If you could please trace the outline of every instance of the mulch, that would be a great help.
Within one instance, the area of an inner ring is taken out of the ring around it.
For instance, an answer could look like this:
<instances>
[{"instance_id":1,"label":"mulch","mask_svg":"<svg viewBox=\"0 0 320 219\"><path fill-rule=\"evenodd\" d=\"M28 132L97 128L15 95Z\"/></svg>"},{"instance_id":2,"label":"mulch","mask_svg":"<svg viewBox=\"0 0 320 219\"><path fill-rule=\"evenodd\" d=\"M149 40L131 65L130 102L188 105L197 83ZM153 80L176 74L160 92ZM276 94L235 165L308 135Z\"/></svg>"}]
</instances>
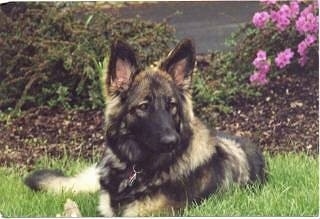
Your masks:
<instances>
[{"instance_id":1,"label":"mulch","mask_svg":"<svg viewBox=\"0 0 320 219\"><path fill-rule=\"evenodd\" d=\"M265 151L272 153L293 152L302 152L316 156L319 152L319 119L318 115L319 109L319 102L318 97L319 91L318 84L319 78L318 74L286 74L280 76L265 86L260 97L248 99L239 98L232 103L233 111L229 115L218 115L215 129L224 130L237 135L249 137ZM60 158L67 154L74 158L82 157L89 160L95 155L101 155L104 147L103 111L99 110L91 111L52 109L42 107L28 110L18 117L7 122L0 122L0 163L4 166L17 166L32 169L37 161L44 156Z\"/></svg>"},{"instance_id":2,"label":"mulch","mask_svg":"<svg viewBox=\"0 0 320 219\"><path fill-rule=\"evenodd\" d=\"M284 74L272 80L269 84L265 86L260 97L249 99L240 98L232 103L233 109L232 113L223 117L219 117L218 121L218 129L228 130L241 136L248 136L265 150L271 153L286 152L304 152L310 154L317 155L319 152L319 74Z\"/></svg>"}]
</instances>

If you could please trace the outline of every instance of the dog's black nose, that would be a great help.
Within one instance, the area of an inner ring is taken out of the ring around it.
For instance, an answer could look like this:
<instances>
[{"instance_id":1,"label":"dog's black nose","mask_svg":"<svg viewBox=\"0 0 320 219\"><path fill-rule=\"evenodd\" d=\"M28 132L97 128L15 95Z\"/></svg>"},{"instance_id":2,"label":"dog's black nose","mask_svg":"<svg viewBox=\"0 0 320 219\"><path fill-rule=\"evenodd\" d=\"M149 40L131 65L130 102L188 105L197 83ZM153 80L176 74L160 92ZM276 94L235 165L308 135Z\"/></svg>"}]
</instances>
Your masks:
<instances>
[{"instance_id":1,"label":"dog's black nose","mask_svg":"<svg viewBox=\"0 0 320 219\"><path fill-rule=\"evenodd\" d=\"M160 143L164 146L166 150L171 151L178 142L179 141L179 137L175 134L167 134L163 136L162 136L160 140Z\"/></svg>"}]
</instances>

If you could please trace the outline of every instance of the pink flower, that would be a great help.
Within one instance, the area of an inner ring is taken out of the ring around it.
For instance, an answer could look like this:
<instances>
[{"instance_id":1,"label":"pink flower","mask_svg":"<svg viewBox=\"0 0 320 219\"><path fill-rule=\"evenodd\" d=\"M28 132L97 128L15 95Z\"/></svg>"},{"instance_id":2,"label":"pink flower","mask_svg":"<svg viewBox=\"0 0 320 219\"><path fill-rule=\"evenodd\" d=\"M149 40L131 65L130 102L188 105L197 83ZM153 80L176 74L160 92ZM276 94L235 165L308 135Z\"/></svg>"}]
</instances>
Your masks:
<instances>
[{"instance_id":1,"label":"pink flower","mask_svg":"<svg viewBox=\"0 0 320 219\"><path fill-rule=\"evenodd\" d=\"M308 46L310 46L316 41L316 37L314 35L308 34L305 39L305 43L306 42Z\"/></svg>"},{"instance_id":2,"label":"pink flower","mask_svg":"<svg viewBox=\"0 0 320 219\"><path fill-rule=\"evenodd\" d=\"M282 5L278 11L275 11L271 10L270 15L272 21L276 23L276 27L281 31L285 30L290 24L291 10L289 6L285 4L283 5Z\"/></svg>"},{"instance_id":3,"label":"pink flower","mask_svg":"<svg viewBox=\"0 0 320 219\"><path fill-rule=\"evenodd\" d=\"M306 55L309 48L316 40L316 37L313 35L308 34L305 39L298 44L298 52L300 56L302 56Z\"/></svg>"},{"instance_id":4,"label":"pink flower","mask_svg":"<svg viewBox=\"0 0 320 219\"><path fill-rule=\"evenodd\" d=\"M291 18L295 18L299 13L300 9L299 4L297 1L293 1L291 2L290 3L290 14Z\"/></svg>"},{"instance_id":5,"label":"pink flower","mask_svg":"<svg viewBox=\"0 0 320 219\"><path fill-rule=\"evenodd\" d=\"M298 63L303 67L306 63L308 59L307 54L310 46L312 46L316 40L316 37L313 35L308 34L305 39L298 44L298 48L297 50L300 56L298 60Z\"/></svg>"},{"instance_id":6,"label":"pink flower","mask_svg":"<svg viewBox=\"0 0 320 219\"><path fill-rule=\"evenodd\" d=\"M251 83L255 85L263 85L267 83L268 83L268 81L266 77L266 74L261 72L253 72L255 73L251 75L249 80L250 80Z\"/></svg>"},{"instance_id":7,"label":"pink flower","mask_svg":"<svg viewBox=\"0 0 320 219\"><path fill-rule=\"evenodd\" d=\"M308 14L313 12L314 8L312 7L315 7L311 4L309 5L305 8L302 10L300 15L305 16Z\"/></svg>"},{"instance_id":8,"label":"pink flower","mask_svg":"<svg viewBox=\"0 0 320 219\"><path fill-rule=\"evenodd\" d=\"M269 20L270 16L267 12L263 11L264 12L256 12L253 17L252 21L254 25L258 28L263 28Z\"/></svg>"},{"instance_id":9,"label":"pink flower","mask_svg":"<svg viewBox=\"0 0 320 219\"><path fill-rule=\"evenodd\" d=\"M256 68L258 70L263 73L268 73L270 69L270 63L268 61L264 61L260 63L259 64Z\"/></svg>"},{"instance_id":10,"label":"pink flower","mask_svg":"<svg viewBox=\"0 0 320 219\"><path fill-rule=\"evenodd\" d=\"M261 62L267 61L266 60L266 51L262 50L259 50L257 53L255 60L252 62L257 69Z\"/></svg>"},{"instance_id":11,"label":"pink flower","mask_svg":"<svg viewBox=\"0 0 320 219\"><path fill-rule=\"evenodd\" d=\"M269 72L270 68L270 63L266 61L266 62L263 63L260 67L261 68L258 68L260 72L265 73L265 74Z\"/></svg>"},{"instance_id":12,"label":"pink flower","mask_svg":"<svg viewBox=\"0 0 320 219\"><path fill-rule=\"evenodd\" d=\"M307 42L306 44L305 40L301 41L298 45L298 50L297 50L300 56L301 56L305 55L308 47Z\"/></svg>"},{"instance_id":13,"label":"pink flower","mask_svg":"<svg viewBox=\"0 0 320 219\"><path fill-rule=\"evenodd\" d=\"M259 50L257 53L257 58L261 59L262 60L266 60L267 54L266 56L266 51L262 50Z\"/></svg>"},{"instance_id":14,"label":"pink flower","mask_svg":"<svg viewBox=\"0 0 320 219\"><path fill-rule=\"evenodd\" d=\"M281 5L281 6L278 13L282 16L289 17L291 13L291 9L290 8L287 4L285 4Z\"/></svg>"},{"instance_id":15,"label":"pink flower","mask_svg":"<svg viewBox=\"0 0 320 219\"><path fill-rule=\"evenodd\" d=\"M296 24L296 28L301 34L312 33L316 33L318 30L318 16L315 16L313 13L309 12L311 13L303 14L301 13L299 17L296 21L295 26Z\"/></svg>"},{"instance_id":16,"label":"pink flower","mask_svg":"<svg viewBox=\"0 0 320 219\"><path fill-rule=\"evenodd\" d=\"M267 60L267 56L265 51L263 50L259 50L257 53L256 57L253 62L253 64L257 70L258 69L261 72L265 73L269 72L270 68L270 64Z\"/></svg>"},{"instance_id":17,"label":"pink flower","mask_svg":"<svg viewBox=\"0 0 320 219\"><path fill-rule=\"evenodd\" d=\"M285 30L290 24L292 19L296 18L299 13L300 9L300 7L297 1L291 1L289 5L285 4L281 5L281 6L278 11L275 11L271 10L270 13L270 17L272 21L276 23L276 27L281 31Z\"/></svg>"},{"instance_id":18,"label":"pink flower","mask_svg":"<svg viewBox=\"0 0 320 219\"><path fill-rule=\"evenodd\" d=\"M266 76L270 69L270 63L267 59L267 56L266 51L262 50L259 50L256 55L256 57L253 62L254 67L255 65L256 70L250 77L250 81L252 84L259 85L263 85L267 83L268 81L266 77Z\"/></svg>"},{"instance_id":19,"label":"pink flower","mask_svg":"<svg viewBox=\"0 0 320 219\"><path fill-rule=\"evenodd\" d=\"M276 59L275 57L275 62L277 66L281 69L285 67L286 65L290 64L291 60L290 60L293 56L294 54L291 49L292 48L288 48L283 51L278 53Z\"/></svg>"},{"instance_id":20,"label":"pink flower","mask_svg":"<svg viewBox=\"0 0 320 219\"><path fill-rule=\"evenodd\" d=\"M270 17L272 21L273 22L277 22L278 18L278 14L277 11L271 10L270 13Z\"/></svg>"}]
</instances>

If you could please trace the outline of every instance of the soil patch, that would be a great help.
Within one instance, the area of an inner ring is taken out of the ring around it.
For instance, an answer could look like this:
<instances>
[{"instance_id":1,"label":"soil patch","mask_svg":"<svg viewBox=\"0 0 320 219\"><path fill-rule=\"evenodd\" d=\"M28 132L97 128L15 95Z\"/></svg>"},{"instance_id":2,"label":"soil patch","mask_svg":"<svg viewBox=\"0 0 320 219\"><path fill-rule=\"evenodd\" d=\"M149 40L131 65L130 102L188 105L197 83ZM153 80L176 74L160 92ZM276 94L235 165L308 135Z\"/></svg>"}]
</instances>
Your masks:
<instances>
[{"instance_id":1,"label":"soil patch","mask_svg":"<svg viewBox=\"0 0 320 219\"><path fill-rule=\"evenodd\" d=\"M315 74L285 74L278 77L264 87L261 97L250 99L239 98L232 104L233 108L233 112L225 116L219 116L217 127L219 129L228 130L236 134L249 137L259 144L263 149L272 153L277 152L305 152L313 154L318 154L319 150L319 102L318 98L319 90L318 86L319 76Z\"/></svg>"}]
</instances>

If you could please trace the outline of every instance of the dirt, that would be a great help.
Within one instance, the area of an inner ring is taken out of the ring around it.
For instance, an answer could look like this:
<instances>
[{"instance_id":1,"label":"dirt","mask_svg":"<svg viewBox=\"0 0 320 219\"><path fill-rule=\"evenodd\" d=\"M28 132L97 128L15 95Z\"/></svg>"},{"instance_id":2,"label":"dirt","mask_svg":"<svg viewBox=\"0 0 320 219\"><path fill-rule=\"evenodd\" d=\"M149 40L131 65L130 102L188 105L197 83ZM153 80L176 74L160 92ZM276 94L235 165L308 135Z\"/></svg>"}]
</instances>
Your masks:
<instances>
[{"instance_id":1,"label":"dirt","mask_svg":"<svg viewBox=\"0 0 320 219\"><path fill-rule=\"evenodd\" d=\"M264 87L261 96L250 100L246 99L240 98L232 104L233 108L233 112L227 116L219 116L218 129L228 130L231 132L241 136L247 136L260 145L264 150L272 153L283 152L304 152L315 155L319 153L319 95L319 88L318 86L319 76L315 74L285 74L280 76Z\"/></svg>"},{"instance_id":2,"label":"dirt","mask_svg":"<svg viewBox=\"0 0 320 219\"><path fill-rule=\"evenodd\" d=\"M272 153L291 152L303 152L313 155L319 154L319 144L318 140L319 132L318 113L319 109L318 92L318 74L287 74L280 76L264 87L261 97L248 99L240 98L232 104L234 110L229 115L218 115L218 121L215 127L220 130L224 130L237 135L249 137L265 151ZM7 122L0 122L0 163L4 166L17 166L32 169L37 161L44 156L60 158L66 155L76 158L81 157L91 160L93 156L101 155L104 147L103 111L99 110L91 111L52 109L42 107L28 110L18 117Z\"/></svg>"},{"instance_id":3,"label":"dirt","mask_svg":"<svg viewBox=\"0 0 320 219\"><path fill-rule=\"evenodd\" d=\"M103 111L85 111L75 110L69 111L61 109L50 109L46 107L40 108L36 108L23 112L23 114L17 118L12 120L6 126L3 121L0 125L0 147L2 152L0 155L0 163L6 166L17 165L32 167L41 157L46 156L60 158L65 155L69 155L74 158L81 157L86 159L90 159L95 155L103 151L104 136L103 125Z\"/></svg>"}]
</instances>

